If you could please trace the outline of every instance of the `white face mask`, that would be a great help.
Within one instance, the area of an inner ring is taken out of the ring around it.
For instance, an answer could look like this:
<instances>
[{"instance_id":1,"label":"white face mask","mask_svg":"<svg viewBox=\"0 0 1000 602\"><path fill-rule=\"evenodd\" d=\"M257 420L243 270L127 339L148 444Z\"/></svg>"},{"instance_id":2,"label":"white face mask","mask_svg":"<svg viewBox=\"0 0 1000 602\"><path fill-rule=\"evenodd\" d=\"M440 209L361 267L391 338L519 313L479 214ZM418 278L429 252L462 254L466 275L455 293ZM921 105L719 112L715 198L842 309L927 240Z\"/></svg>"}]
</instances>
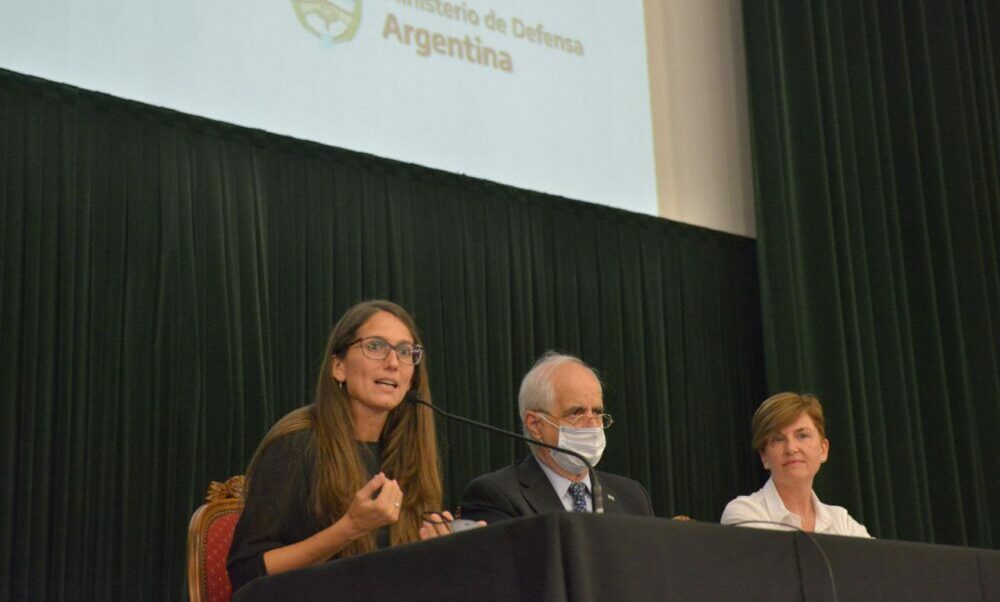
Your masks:
<instances>
[{"instance_id":1,"label":"white face mask","mask_svg":"<svg viewBox=\"0 0 1000 602\"><path fill-rule=\"evenodd\" d=\"M559 430L558 446L574 451L582 455L594 468L599 462L606 447L605 430L599 427L578 428L563 426L558 426ZM576 457L562 452L550 450L553 460L565 471L574 475L580 474L588 470L586 464ZM551 424L557 426L552 422L543 416L541 417Z\"/></svg>"}]
</instances>

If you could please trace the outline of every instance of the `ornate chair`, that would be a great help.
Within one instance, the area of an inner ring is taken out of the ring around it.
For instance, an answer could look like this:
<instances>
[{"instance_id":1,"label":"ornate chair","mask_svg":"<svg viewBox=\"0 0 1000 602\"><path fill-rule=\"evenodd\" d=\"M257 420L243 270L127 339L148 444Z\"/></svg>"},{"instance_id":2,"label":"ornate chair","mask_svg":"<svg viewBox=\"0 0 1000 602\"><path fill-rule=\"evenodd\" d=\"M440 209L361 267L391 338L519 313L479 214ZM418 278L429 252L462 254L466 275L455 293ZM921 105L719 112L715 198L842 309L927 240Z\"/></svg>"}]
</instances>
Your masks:
<instances>
[{"instance_id":1,"label":"ornate chair","mask_svg":"<svg viewBox=\"0 0 1000 602\"><path fill-rule=\"evenodd\" d=\"M237 474L223 483L211 481L206 497L206 502L195 511L190 522L188 537L188 579L190 602L229 602L232 592L226 569L226 561L236 525L245 503L244 497L245 477Z\"/></svg>"}]
</instances>

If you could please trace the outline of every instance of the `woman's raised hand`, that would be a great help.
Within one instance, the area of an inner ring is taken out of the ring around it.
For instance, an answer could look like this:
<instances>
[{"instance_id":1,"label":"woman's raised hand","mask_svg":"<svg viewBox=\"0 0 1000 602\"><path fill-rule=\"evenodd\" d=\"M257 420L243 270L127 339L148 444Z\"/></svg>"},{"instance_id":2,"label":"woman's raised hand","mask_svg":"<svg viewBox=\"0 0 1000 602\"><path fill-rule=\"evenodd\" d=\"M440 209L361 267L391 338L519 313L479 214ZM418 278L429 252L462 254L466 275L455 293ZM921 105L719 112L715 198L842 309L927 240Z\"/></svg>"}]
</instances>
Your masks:
<instances>
[{"instance_id":1,"label":"woman's raised hand","mask_svg":"<svg viewBox=\"0 0 1000 602\"><path fill-rule=\"evenodd\" d=\"M389 479L382 473L378 473L354 495L354 499L347 511L346 518L358 535L366 534L380 527L394 523L398 520L403 498L403 494L396 480ZM375 496L376 491L380 492Z\"/></svg>"}]
</instances>

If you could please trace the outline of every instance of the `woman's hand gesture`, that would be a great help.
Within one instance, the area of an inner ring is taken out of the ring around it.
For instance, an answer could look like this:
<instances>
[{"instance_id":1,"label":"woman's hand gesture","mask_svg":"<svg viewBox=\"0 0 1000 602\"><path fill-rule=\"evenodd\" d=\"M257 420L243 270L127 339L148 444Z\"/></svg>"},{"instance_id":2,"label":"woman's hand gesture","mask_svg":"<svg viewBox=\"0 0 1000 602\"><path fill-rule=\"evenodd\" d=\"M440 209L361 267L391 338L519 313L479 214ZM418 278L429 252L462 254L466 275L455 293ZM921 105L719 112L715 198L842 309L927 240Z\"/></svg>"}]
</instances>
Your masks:
<instances>
[{"instance_id":1,"label":"woman's hand gesture","mask_svg":"<svg viewBox=\"0 0 1000 602\"><path fill-rule=\"evenodd\" d=\"M353 501L348 509L346 517L348 523L357 536L361 536L381 527L394 523L398 520L403 498L403 494L396 480L389 479L382 472L375 476L356 493ZM376 491L380 492L375 496Z\"/></svg>"}]
</instances>

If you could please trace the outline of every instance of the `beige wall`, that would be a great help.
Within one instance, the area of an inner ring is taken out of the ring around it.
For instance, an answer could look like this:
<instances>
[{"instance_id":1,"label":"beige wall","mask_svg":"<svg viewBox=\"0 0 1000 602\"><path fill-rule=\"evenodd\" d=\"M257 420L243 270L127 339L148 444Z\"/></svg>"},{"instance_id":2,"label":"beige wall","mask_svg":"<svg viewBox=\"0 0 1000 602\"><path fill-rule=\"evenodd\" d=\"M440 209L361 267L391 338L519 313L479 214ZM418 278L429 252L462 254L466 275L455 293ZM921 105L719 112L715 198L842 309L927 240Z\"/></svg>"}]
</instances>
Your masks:
<instances>
[{"instance_id":1,"label":"beige wall","mask_svg":"<svg viewBox=\"0 0 1000 602\"><path fill-rule=\"evenodd\" d=\"M645 0L645 10L657 184L660 215L669 219L751 237L755 236L755 229L741 7L740 0Z\"/></svg>"}]
</instances>

